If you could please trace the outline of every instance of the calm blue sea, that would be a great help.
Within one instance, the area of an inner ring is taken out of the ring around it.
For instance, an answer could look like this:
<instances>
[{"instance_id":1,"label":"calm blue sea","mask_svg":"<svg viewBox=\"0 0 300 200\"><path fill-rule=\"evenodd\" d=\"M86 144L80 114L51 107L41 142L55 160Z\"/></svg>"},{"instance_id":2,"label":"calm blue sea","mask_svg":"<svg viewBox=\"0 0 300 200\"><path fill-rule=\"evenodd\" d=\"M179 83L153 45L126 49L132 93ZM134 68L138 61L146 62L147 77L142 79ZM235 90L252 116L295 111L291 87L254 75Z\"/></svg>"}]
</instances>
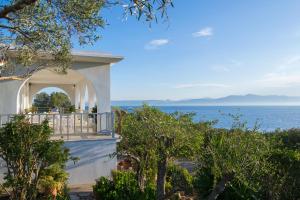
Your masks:
<instances>
[{"instance_id":1,"label":"calm blue sea","mask_svg":"<svg viewBox=\"0 0 300 200\"><path fill-rule=\"evenodd\" d=\"M240 115L241 121L247 122L247 127L252 129L256 122L259 124L260 130L265 131L272 131L278 128L283 129L300 128L300 106L158 106L159 109L167 113L171 113L177 111L187 113L196 113L194 120L198 121L219 120L215 127L228 128L232 127L233 122L233 118L228 115ZM135 107L122 107L125 109L132 109Z\"/></svg>"}]
</instances>

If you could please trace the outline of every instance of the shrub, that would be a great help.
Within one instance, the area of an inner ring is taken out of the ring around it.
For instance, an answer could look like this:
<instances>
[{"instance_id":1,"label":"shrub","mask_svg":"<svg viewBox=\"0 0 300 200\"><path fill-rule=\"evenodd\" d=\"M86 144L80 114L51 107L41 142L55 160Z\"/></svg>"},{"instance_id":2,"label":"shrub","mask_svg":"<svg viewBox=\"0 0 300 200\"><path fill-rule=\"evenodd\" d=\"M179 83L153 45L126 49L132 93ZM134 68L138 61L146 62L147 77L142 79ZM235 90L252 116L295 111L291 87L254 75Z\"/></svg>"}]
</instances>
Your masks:
<instances>
[{"instance_id":1,"label":"shrub","mask_svg":"<svg viewBox=\"0 0 300 200\"><path fill-rule=\"evenodd\" d=\"M5 161L7 173L5 177L3 186L9 189L12 199L17 199L22 200L29 199L33 200L36 199L39 191L39 183L41 183L45 188L59 192L67 178L67 175L64 170L65 164L69 157L69 150L63 147L63 141L58 141L50 140L51 131L46 120L40 125L32 124L23 116L18 116L13 118L11 122L7 123L4 127L0 129L0 158Z\"/></svg>"},{"instance_id":2,"label":"shrub","mask_svg":"<svg viewBox=\"0 0 300 200\"><path fill-rule=\"evenodd\" d=\"M94 193L97 200L150 200L155 199L155 186L149 185L146 186L144 192L141 191L139 187L136 179L136 175L132 172L117 171L113 171L112 174L112 180L110 180L105 177L101 177L97 180L96 184L93 188Z\"/></svg>"},{"instance_id":3,"label":"shrub","mask_svg":"<svg viewBox=\"0 0 300 200\"><path fill-rule=\"evenodd\" d=\"M147 184L144 190L144 192L143 196L145 200L152 200L156 199L156 185L154 184L149 183L151 184Z\"/></svg>"},{"instance_id":4,"label":"shrub","mask_svg":"<svg viewBox=\"0 0 300 200\"><path fill-rule=\"evenodd\" d=\"M97 181L96 184L93 188L93 189L96 199L101 200L99 199L106 200L111 200L116 199L117 194L116 193L113 181L110 180L104 177L100 177Z\"/></svg>"},{"instance_id":5,"label":"shrub","mask_svg":"<svg viewBox=\"0 0 300 200\"><path fill-rule=\"evenodd\" d=\"M171 164L173 165L169 165L167 169L167 179L166 177L167 182L166 189L168 193L172 193L172 194L178 191L184 191L186 195L187 194L192 194L193 192L193 178L188 171L188 170L177 165Z\"/></svg>"}]
</instances>

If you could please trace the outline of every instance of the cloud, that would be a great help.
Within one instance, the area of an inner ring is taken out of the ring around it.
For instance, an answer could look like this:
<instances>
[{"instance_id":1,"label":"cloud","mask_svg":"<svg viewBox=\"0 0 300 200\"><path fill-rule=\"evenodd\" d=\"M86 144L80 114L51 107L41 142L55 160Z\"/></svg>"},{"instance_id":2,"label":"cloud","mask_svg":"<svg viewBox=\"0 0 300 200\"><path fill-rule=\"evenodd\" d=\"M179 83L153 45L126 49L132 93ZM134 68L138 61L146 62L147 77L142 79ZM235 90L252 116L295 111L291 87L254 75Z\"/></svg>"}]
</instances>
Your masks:
<instances>
[{"instance_id":1,"label":"cloud","mask_svg":"<svg viewBox=\"0 0 300 200\"><path fill-rule=\"evenodd\" d=\"M232 71L232 69L242 66L244 64L241 61L233 59L228 59L226 63L225 61L225 64L220 64L214 65L211 67L211 71L212 70L216 72L220 72L222 73L224 72L228 72Z\"/></svg>"},{"instance_id":2,"label":"cloud","mask_svg":"<svg viewBox=\"0 0 300 200\"><path fill-rule=\"evenodd\" d=\"M211 67L212 70L216 72L229 72L230 70L227 66L221 65L215 65Z\"/></svg>"},{"instance_id":3,"label":"cloud","mask_svg":"<svg viewBox=\"0 0 300 200\"><path fill-rule=\"evenodd\" d=\"M258 84L258 86L266 87L271 88L286 88L299 87L300 85L300 55L293 55L295 56L291 56L287 57L281 61L281 65L280 63L277 67L274 67L274 70L266 74L261 78L257 80L254 81L254 84Z\"/></svg>"},{"instance_id":4,"label":"cloud","mask_svg":"<svg viewBox=\"0 0 300 200\"><path fill-rule=\"evenodd\" d=\"M285 59L281 65L277 68L280 71L284 71L292 69L299 68L300 62L300 56L298 55L294 56L292 56Z\"/></svg>"},{"instance_id":5,"label":"cloud","mask_svg":"<svg viewBox=\"0 0 300 200\"><path fill-rule=\"evenodd\" d=\"M177 89L195 88L196 87L208 87L213 88L211 87L216 88L227 88L231 87L229 85L214 83L190 83L188 84L180 84L175 86L174 88Z\"/></svg>"},{"instance_id":6,"label":"cloud","mask_svg":"<svg viewBox=\"0 0 300 200\"><path fill-rule=\"evenodd\" d=\"M155 39L157 40L153 40L148 43L145 45L145 49L146 49L150 50L160 48L158 47L166 45L170 42L169 41L168 39Z\"/></svg>"},{"instance_id":7,"label":"cloud","mask_svg":"<svg viewBox=\"0 0 300 200\"><path fill-rule=\"evenodd\" d=\"M195 37L209 37L213 35L213 29L210 27L206 27L204 28L199 31L192 34L194 38Z\"/></svg>"},{"instance_id":8,"label":"cloud","mask_svg":"<svg viewBox=\"0 0 300 200\"><path fill-rule=\"evenodd\" d=\"M261 86L266 87L271 87L280 88L287 87L300 86L300 74L294 74L276 73L269 73L265 75L264 76L263 78L256 81L255 82Z\"/></svg>"}]
</instances>

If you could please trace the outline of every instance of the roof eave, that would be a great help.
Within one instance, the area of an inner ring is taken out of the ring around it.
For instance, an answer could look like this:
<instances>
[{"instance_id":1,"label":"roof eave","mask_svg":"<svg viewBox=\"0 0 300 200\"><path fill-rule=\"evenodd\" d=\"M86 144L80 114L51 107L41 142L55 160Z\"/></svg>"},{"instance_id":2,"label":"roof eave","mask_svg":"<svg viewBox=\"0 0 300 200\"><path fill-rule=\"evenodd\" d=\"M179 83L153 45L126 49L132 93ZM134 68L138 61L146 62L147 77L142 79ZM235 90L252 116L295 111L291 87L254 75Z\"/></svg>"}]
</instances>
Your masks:
<instances>
[{"instance_id":1,"label":"roof eave","mask_svg":"<svg viewBox=\"0 0 300 200\"><path fill-rule=\"evenodd\" d=\"M72 55L72 61L75 62L85 62L102 63L109 64L113 63L117 63L124 59L123 57L119 56L95 56L79 55Z\"/></svg>"},{"instance_id":2,"label":"roof eave","mask_svg":"<svg viewBox=\"0 0 300 200\"><path fill-rule=\"evenodd\" d=\"M75 62L88 62L106 64L116 63L119 62L124 59L122 56L113 56L108 54L90 55L86 55L74 53L71 54L72 58L72 61ZM44 52L39 52L37 56L39 58L37 59L45 60L49 60L53 59L52 55L48 53ZM9 55L13 57L16 57L17 55L17 51L15 50L9 50Z\"/></svg>"}]
</instances>

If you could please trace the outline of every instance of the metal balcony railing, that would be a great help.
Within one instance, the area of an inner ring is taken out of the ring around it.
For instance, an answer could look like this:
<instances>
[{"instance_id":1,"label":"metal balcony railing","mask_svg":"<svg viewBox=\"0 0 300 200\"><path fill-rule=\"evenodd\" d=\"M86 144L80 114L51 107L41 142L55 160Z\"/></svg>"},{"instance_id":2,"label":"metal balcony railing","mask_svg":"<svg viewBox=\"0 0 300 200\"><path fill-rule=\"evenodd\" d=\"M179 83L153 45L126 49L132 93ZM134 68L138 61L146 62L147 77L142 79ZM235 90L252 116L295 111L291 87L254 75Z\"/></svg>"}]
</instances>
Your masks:
<instances>
[{"instance_id":1,"label":"metal balcony railing","mask_svg":"<svg viewBox=\"0 0 300 200\"><path fill-rule=\"evenodd\" d=\"M60 135L69 137L70 136L94 135L99 134L106 135L110 135L114 138L114 116L112 112L107 112L103 113L81 113L59 114L24 114L31 124L41 124L44 120L48 120L49 125L53 131L53 135L58 136ZM2 114L0 117L0 127L3 127L4 125L12 120L14 116L19 114Z\"/></svg>"}]
</instances>

